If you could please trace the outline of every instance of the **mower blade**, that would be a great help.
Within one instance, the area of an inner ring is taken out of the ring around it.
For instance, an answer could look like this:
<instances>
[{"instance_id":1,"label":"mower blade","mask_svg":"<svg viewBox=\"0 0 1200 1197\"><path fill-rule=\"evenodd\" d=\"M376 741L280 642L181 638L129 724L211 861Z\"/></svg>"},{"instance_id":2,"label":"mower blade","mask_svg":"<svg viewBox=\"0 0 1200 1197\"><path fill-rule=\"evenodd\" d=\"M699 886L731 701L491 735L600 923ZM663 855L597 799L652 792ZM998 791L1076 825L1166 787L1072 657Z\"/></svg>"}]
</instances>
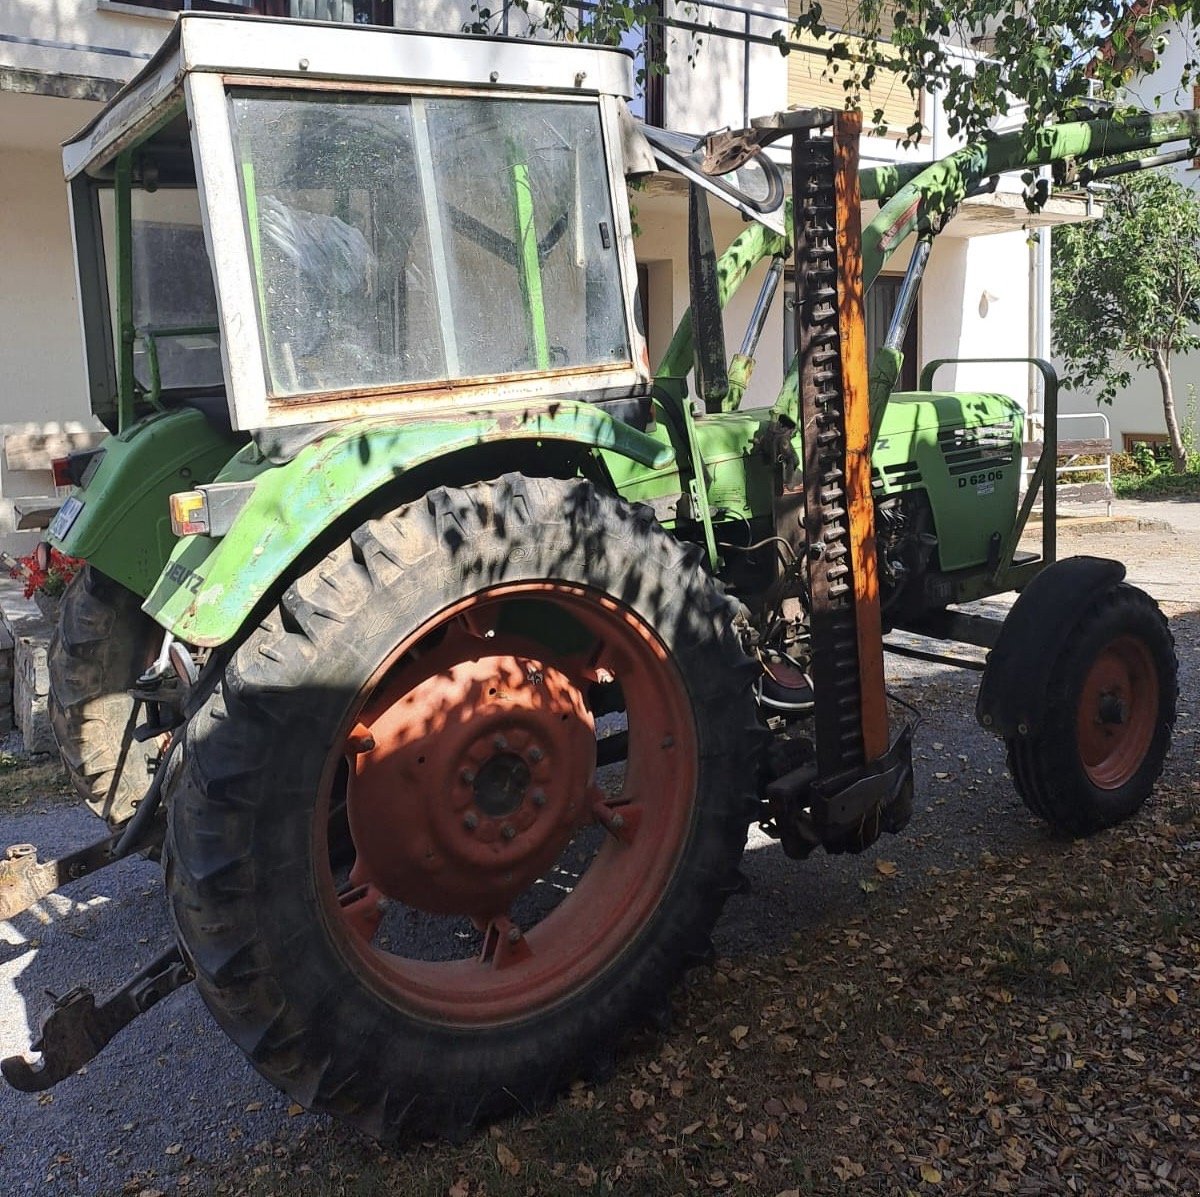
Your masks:
<instances>
[{"instance_id":1,"label":"mower blade","mask_svg":"<svg viewBox=\"0 0 1200 1197\"><path fill-rule=\"evenodd\" d=\"M45 862L38 862L36 848L30 844L17 844L9 847L0 863L0 921L11 919L65 884L95 872L118 859L114 852L122 833L117 833L61 858Z\"/></svg>"},{"instance_id":2,"label":"mower blade","mask_svg":"<svg viewBox=\"0 0 1200 1197\"><path fill-rule=\"evenodd\" d=\"M0 1072L9 1085L25 1093L46 1090L76 1072L99 1053L118 1032L165 997L190 981L193 976L176 946L172 946L97 1006L93 992L80 985L57 1000L54 1007L44 1018L39 1036L31 1049L42 1054L41 1064L32 1066L22 1055L0 1060Z\"/></svg>"}]
</instances>

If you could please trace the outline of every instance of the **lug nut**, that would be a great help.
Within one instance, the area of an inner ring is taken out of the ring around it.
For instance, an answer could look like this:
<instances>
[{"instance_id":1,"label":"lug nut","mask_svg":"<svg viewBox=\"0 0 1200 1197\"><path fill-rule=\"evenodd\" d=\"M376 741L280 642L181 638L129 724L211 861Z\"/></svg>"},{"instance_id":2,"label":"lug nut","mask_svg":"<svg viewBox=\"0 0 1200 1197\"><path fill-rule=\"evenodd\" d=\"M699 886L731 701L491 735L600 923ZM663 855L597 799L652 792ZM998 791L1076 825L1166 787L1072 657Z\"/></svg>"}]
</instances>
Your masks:
<instances>
[{"instance_id":1,"label":"lug nut","mask_svg":"<svg viewBox=\"0 0 1200 1197\"><path fill-rule=\"evenodd\" d=\"M463 769L460 775L460 778L463 783L469 785L475 781L475 773L469 769Z\"/></svg>"},{"instance_id":2,"label":"lug nut","mask_svg":"<svg viewBox=\"0 0 1200 1197\"><path fill-rule=\"evenodd\" d=\"M473 830L477 827L479 822L478 817L474 812L468 812L464 818L464 826L469 830Z\"/></svg>"},{"instance_id":3,"label":"lug nut","mask_svg":"<svg viewBox=\"0 0 1200 1197\"><path fill-rule=\"evenodd\" d=\"M503 735L499 735L494 738L493 745L497 752L502 752L508 750L508 742Z\"/></svg>"},{"instance_id":4,"label":"lug nut","mask_svg":"<svg viewBox=\"0 0 1200 1197\"><path fill-rule=\"evenodd\" d=\"M625 820L621 814L618 813L613 815L610 821L611 827L616 830L620 830L624 828L625 824Z\"/></svg>"},{"instance_id":5,"label":"lug nut","mask_svg":"<svg viewBox=\"0 0 1200 1197\"><path fill-rule=\"evenodd\" d=\"M507 933L507 938L510 943L514 944L520 941L522 937L522 930L517 926L511 926Z\"/></svg>"},{"instance_id":6,"label":"lug nut","mask_svg":"<svg viewBox=\"0 0 1200 1197\"><path fill-rule=\"evenodd\" d=\"M502 835L504 839L510 841L514 839L517 833L515 828L511 825L504 825L502 828Z\"/></svg>"},{"instance_id":7,"label":"lug nut","mask_svg":"<svg viewBox=\"0 0 1200 1197\"><path fill-rule=\"evenodd\" d=\"M355 755L362 754L372 751L376 746L376 741L370 729L362 723L358 721L351 730L346 741L346 752Z\"/></svg>"},{"instance_id":8,"label":"lug nut","mask_svg":"<svg viewBox=\"0 0 1200 1197\"><path fill-rule=\"evenodd\" d=\"M536 807L543 807L546 803L547 799L544 791L540 789L536 789L531 794L531 800Z\"/></svg>"},{"instance_id":9,"label":"lug nut","mask_svg":"<svg viewBox=\"0 0 1200 1197\"><path fill-rule=\"evenodd\" d=\"M528 756L531 761L535 763L540 762L544 757L544 753L540 748L535 746L529 750Z\"/></svg>"}]
</instances>

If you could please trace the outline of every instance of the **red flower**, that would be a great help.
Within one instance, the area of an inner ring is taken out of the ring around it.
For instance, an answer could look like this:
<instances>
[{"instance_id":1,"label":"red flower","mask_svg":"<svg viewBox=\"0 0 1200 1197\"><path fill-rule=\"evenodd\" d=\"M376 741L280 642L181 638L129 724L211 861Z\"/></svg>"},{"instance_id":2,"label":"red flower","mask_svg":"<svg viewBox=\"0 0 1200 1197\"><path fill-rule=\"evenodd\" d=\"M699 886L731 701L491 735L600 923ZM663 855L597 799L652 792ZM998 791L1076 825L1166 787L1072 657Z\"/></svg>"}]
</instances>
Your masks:
<instances>
[{"instance_id":1,"label":"red flower","mask_svg":"<svg viewBox=\"0 0 1200 1197\"><path fill-rule=\"evenodd\" d=\"M23 596L28 600L39 590L49 595L60 595L85 563L82 559L68 556L51 547L47 569L42 569L37 562L35 552L19 558L10 570L10 576L23 582Z\"/></svg>"}]
</instances>

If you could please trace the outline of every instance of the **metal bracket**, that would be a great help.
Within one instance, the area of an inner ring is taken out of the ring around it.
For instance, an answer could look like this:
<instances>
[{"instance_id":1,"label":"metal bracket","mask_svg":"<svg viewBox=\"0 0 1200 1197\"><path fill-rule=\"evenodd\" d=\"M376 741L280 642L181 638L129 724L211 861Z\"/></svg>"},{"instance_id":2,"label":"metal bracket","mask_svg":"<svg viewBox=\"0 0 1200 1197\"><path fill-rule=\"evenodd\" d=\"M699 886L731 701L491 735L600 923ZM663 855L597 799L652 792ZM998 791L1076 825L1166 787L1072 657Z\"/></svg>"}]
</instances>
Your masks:
<instances>
[{"instance_id":1,"label":"metal bracket","mask_svg":"<svg viewBox=\"0 0 1200 1197\"><path fill-rule=\"evenodd\" d=\"M823 846L829 853L861 852L883 832L897 833L911 817L913 792L912 728L905 725L887 752L871 763L827 780L818 780L816 767L808 763L768 784L765 791L786 854L797 859L807 857L816 846Z\"/></svg>"},{"instance_id":2,"label":"metal bracket","mask_svg":"<svg viewBox=\"0 0 1200 1197\"><path fill-rule=\"evenodd\" d=\"M165 997L193 979L177 947L173 945L97 1006L93 992L80 985L58 999L54 1007L45 1017L33 1050L42 1054L41 1065L32 1065L22 1056L13 1056L0 1061L0 1072L12 1087L25 1092L43 1091L76 1072L99 1053L118 1032Z\"/></svg>"},{"instance_id":3,"label":"metal bracket","mask_svg":"<svg viewBox=\"0 0 1200 1197\"><path fill-rule=\"evenodd\" d=\"M788 110L752 120L750 127L738 130L722 130L709 134L704 141L704 156L700 165L701 172L710 175L722 175L738 169L769 145L797 131L826 128L833 124L835 113L830 108Z\"/></svg>"},{"instance_id":4,"label":"metal bracket","mask_svg":"<svg viewBox=\"0 0 1200 1197\"><path fill-rule=\"evenodd\" d=\"M0 861L0 921L11 919L62 886L105 867L117 859L116 849L122 833L118 833L56 860L39 863L35 846L31 844L16 844L7 848L4 859Z\"/></svg>"}]
</instances>

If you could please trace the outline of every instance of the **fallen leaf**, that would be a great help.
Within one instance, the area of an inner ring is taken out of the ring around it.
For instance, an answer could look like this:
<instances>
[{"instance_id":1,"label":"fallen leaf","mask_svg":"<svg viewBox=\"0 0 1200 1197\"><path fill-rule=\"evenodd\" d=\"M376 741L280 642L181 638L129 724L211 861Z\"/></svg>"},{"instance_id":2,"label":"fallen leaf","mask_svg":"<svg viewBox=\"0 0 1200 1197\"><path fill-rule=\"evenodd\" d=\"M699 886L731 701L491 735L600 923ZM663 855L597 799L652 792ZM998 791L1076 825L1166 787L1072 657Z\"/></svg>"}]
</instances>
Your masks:
<instances>
[{"instance_id":1,"label":"fallen leaf","mask_svg":"<svg viewBox=\"0 0 1200 1197\"><path fill-rule=\"evenodd\" d=\"M521 1170L521 1163L517 1156L504 1143L498 1143L496 1150L497 1159L500 1165L512 1176L518 1175Z\"/></svg>"}]
</instances>

